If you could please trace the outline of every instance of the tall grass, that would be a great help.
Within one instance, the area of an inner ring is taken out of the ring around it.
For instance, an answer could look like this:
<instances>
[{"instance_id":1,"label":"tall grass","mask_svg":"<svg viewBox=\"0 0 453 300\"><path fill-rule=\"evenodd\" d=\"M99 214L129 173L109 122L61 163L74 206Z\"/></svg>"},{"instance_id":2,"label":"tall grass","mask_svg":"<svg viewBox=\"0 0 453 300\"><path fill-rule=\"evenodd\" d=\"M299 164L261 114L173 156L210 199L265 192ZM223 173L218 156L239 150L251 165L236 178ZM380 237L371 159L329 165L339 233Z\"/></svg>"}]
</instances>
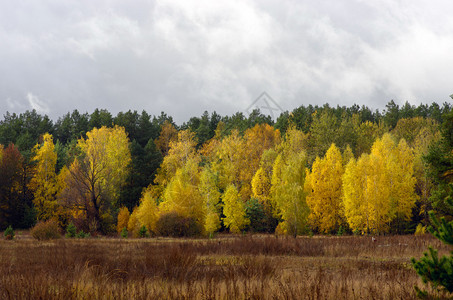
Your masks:
<instances>
[{"instance_id":1,"label":"tall grass","mask_svg":"<svg viewBox=\"0 0 453 300\"><path fill-rule=\"evenodd\" d=\"M437 240L427 236L406 236L384 237L373 243L369 237L343 237L285 238L269 236L226 237L213 240L155 239L139 240L107 239L36 241L30 240L0 241L0 299L412 299L416 297L413 286L422 284L410 265L410 257L420 257L428 244L447 251Z\"/></svg>"}]
</instances>

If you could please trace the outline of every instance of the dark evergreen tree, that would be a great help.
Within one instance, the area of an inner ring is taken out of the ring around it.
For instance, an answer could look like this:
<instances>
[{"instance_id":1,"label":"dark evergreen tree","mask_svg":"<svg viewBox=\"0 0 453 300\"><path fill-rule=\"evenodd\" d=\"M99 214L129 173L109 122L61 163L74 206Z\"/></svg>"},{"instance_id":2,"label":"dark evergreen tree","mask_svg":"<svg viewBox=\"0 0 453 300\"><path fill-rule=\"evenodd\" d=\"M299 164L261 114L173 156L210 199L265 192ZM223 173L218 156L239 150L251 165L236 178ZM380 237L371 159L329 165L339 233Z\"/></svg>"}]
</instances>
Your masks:
<instances>
[{"instance_id":1,"label":"dark evergreen tree","mask_svg":"<svg viewBox=\"0 0 453 300\"><path fill-rule=\"evenodd\" d=\"M111 127L112 127L113 123L113 119L111 113L104 109L100 110L96 108L94 112L90 115L90 117L88 125L88 131L92 130L94 128L101 128L102 126Z\"/></svg>"},{"instance_id":2,"label":"dark evergreen tree","mask_svg":"<svg viewBox=\"0 0 453 300\"><path fill-rule=\"evenodd\" d=\"M429 246L428 252L425 252L423 257L419 260L412 259L412 263L417 273L422 279L424 283L430 283L434 289L447 292L451 295L453 292L453 251L450 251L450 256L443 256L439 258L438 251ZM433 212L430 212L430 216L433 226L427 229L437 238L448 245L453 246L453 221L447 222L443 216L440 221L436 218ZM416 288L420 296L427 296L427 291L422 291ZM449 205L453 206L453 201L449 201Z\"/></svg>"}]
</instances>

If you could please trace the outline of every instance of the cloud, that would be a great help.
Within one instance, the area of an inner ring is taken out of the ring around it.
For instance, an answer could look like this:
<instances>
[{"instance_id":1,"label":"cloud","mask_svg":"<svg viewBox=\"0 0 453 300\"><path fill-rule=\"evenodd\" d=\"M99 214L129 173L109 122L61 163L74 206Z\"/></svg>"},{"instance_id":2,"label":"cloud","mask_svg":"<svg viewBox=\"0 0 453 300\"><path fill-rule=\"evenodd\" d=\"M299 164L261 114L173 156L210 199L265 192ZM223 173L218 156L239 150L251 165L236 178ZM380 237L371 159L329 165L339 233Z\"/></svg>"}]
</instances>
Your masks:
<instances>
[{"instance_id":1,"label":"cloud","mask_svg":"<svg viewBox=\"0 0 453 300\"><path fill-rule=\"evenodd\" d=\"M287 0L279 1L237 0L227 1L189 0L135 1L131 3L115 0L101 2L79 1L58 2L46 0L38 4L0 4L0 40L4 46L0 49L0 100L0 108L18 112L27 107L36 107L56 118L73 109L90 112L97 108L106 108L114 114L121 111L146 109L151 114L169 113L180 123L207 110L227 114L245 110L264 90L284 108L290 110L300 105L316 104L349 105L356 103L382 109L389 100L395 99L397 103L412 102L450 101L453 59L450 53L453 46L453 20L449 15L453 4L446 0L434 1L347 1L329 0L318 2ZM18 105L12 99L22 99L25 94L29 103Z\"/></svg>"},{"instance_id":2,"label":"cloud","mask_svg":"<svg viewBox=\"0 0 453 300\"><path fill-rule=\"evenodd\" d=\"M46 114L50 111L48 106L45 102L41 100L35 95L29 92L26 97L29 104L31 108L32 109L36 110L39 113Z\"/></svg>"}]
</instances>

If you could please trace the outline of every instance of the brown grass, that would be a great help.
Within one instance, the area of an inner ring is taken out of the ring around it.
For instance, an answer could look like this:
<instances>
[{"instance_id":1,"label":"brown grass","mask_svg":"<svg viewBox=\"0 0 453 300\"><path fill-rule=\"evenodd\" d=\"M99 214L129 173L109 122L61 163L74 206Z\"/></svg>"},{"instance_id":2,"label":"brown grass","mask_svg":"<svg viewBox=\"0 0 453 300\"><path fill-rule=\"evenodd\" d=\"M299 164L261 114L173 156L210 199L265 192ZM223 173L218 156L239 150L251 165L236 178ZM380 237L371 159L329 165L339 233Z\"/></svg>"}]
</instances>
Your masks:
<instances>
[{"instance_id":1,"label":"brown grass","mask_svg":"<svg viewBox=\"0 0 453 300\"><path fill-rule=\"evenodd\" d=\"M164 238L127 240L119 239L57 240L41 242L19 236L15 241L0 241L0 299L412 299L416 298L414 286L424 287L410 264L410 257L420 257L430 244L445 253L449 250L431 236L400 236L380 237L374 244L369 237L300 237L296 239L270 236L249 236L243 237L223 236L213 240L201 239L170 239Z\"/></svg>"}]
</instances>

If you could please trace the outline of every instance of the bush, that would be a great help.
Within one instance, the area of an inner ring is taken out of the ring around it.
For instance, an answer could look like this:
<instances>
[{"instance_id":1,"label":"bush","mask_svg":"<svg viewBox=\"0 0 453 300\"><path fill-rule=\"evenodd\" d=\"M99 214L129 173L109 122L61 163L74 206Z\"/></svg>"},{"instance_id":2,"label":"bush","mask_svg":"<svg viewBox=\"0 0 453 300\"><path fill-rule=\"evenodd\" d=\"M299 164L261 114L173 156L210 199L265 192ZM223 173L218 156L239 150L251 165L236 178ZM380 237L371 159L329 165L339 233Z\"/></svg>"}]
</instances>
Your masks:
<instances>
[{"instance_id":1,"label":"bush","mask_svg":"<svg viewBox=\"0 0 453 300\"><path fill-rule=\"evenodd\" d=\"M424 235L426 232L426 226L424 226L420 223L419 223L416 228L414 235L418 236L419 235Z\"/></svg>"},{"instance_id":2,"label":"bush","mask_svg":"<svg viewBox=\"0 0 453 300\"><path fill-rule=\"evenodd\" d=\"M145 225L143 225L140 229L138 233L139 237L143 238L148 237L150 236L147 229Z\"/></svg>"},{"instance_id":3,"label":"bush","mask_svg":"<svg viewBox=\"0 0 453 300\"><path fill-rule=\"evenodd\" d=\"M342 225L341 224L337 232L337 236L342 236L345 232L345 231Z\"/></svg>"},{"instance_id":4,"label":"bush","mask_svg":"<svg viewBox=\"0 0 453 300\"><path fill-rule=\"evenodd\" d=\"M202 230L201 227L194 219L181 216L174 212L161 215L157 222L156 226L156 230L159 234L163 236L180 237L185 237L201 235Z\"/></svg>"},{"instance_id":5,"label":"bush","mask_svg":"<svg viewBox=\"0 0 453 300\"><path fill-rule=\"evenodd\" d=\"M31 233L31 234L35 239L39 240L43 240L56 239L61 237L59 227L56 221L54 220L49 220L45 222L39 222L36 226L32 228Z\"/></svg>"},{"instance_id":6,"label":"bush","mask_svg":"<svg viewBox=\"0 0 453 300\"><path fill-rule=\"evenodd\" d=\"M126 227L123 227L122 231L121 232L121 237L123 238L127 238L128 236L128 232Z\"/></svg>"},{"instance_id":7,"label":"bush","mask_svg":"<svg viewBox=\"0 0 453 300\"><path fill-rule=\"evenodd\" d=\"M450 295L453 293L453 251L451 251L449 256L438 257L438 250L428 247L429 252L425 252L423 257L419 260L412 258L411 261L414 268L425 284L429 282L435 290L444 292ZM433 226L428 227L428 231L438 239L447 244L453 246L453 221L447 222L443 216L439 221L431 210L429 213L430 219L433 224ZM428 298L428 293L415 287L419 296Z\"/></svg>"},{"instance_id":8,"label":"bush","mask_svg":"<svg viewBox=\"0 0 453 300\"><path fill-rule=\"evenodd\" d=\"M81 239L85 238L89 238L91 235L90 233L86 233L83 231L79 231L79 233L77 233L76 238L83 238Z\"/></svg>"},{"instance_id":9,"label":"bush","mask_svg":"<svg viewBox=\"0 0 453 300\"><path fill-rule=\"evenodd\" d=\"M11 225L5 230L4 235L6 240L13 240L15 236L15 233Z\"/></svg>"},{"instance_id":10,"label":"bush","mask_svg":"<svg viewBox=\"0 0 453 300\"><path fill-rule=\"evenodd\" d=\"M247 226L247 230L254 232L274 232L278 224L278 220L274 217L273 217L271 212L267 212L263 204L259 202L259 200L255 198L250 198L246 203L245 207L246 213L247 218L250 220L250 224Z\"/></svg>"},{"instance_id":11,"label":"bush","mask_svg":"<svg viewBox=\"0 0 453 300\"><path fill-rule=\"evenodd\" d=\"M72 222L67 226L66 231L67 232L65 236L68 238L74 238L76 235L76 228L75 226Z\"/></svg>"},{"instance_id":12,"label":"bush","mask_svg":"<svg viewBox=\"0 0 453 300\"><path fill-rule=\"evenodd\" d=\"M128 207L124 207L120 208L117 218L117 231L118 233L122 233L124 229L124 227L127 227L129 220L130 214L128 209L126 208Z\"/></svg>"}]
</instances>

